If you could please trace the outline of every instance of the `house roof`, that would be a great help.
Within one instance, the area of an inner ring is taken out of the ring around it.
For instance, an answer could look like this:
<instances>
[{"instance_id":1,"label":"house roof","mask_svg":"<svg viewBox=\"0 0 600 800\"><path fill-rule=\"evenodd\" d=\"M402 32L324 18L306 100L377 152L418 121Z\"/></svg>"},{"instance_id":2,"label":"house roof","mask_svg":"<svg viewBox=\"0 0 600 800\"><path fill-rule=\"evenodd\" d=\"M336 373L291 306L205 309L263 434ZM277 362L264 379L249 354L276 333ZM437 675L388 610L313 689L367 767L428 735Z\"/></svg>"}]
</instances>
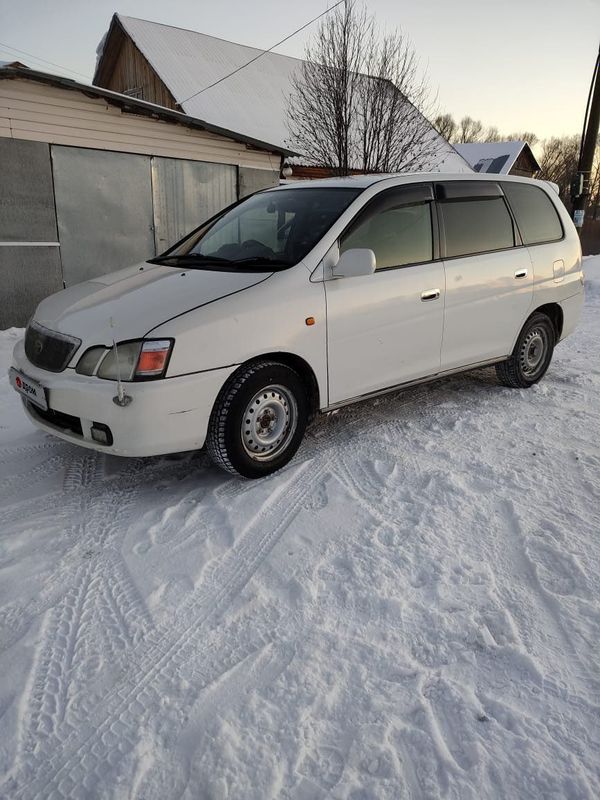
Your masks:
<instances>
[{"instance_id":1,"label":"house roof","mask_svg":"<svg viewBox=\"0 0 600 800\"><path fill-rule=\"evenodd\" d=\"M508 174L521 154L525 150L530 158L532 165L532 172L541 169L526 141L507 141L505 142L482 142L455 144L455 148L473 168L477 172L482 172L498 174Z\"/></svg>"},{"instance_id":2,"label":"house roof","mask_svg":"<svg viewBox=\"0 0 600 800\"><path fill-rule=\"evenodd\" d=\"M299 59L242 45L197 32L136 18L115 14L110 26L120 26L131 39L144 56L183 110L190 115L211 120L222 127L241 131L255 139L276 142L280 148L300 149L292 142L287 126L287 103L293 92L292 78L301 68L303 62ZM469 166L441 136L444 153L439 168L467 171ZM237 73L210 88L206 88L257 56L261 57ZM100 80L102 76L102 41L94 81Z\"/></svg>"},{"instance_id":3,"label":"house roof","mask_svg":"<svg viewBox=\"0 0 600 800\"><path fill-rule=\"evenodd\" d=\"M12 62L4 65L0 61L0 79L24 79L81 92L91 97L99 97L129 113L137 114L180 124L186 127L207 131L253 147L285 155L295 154L294 152L274 144L260 141L246 135L229 130L220 126L186 114L116 92L53 74L31 69L17 62Z\"/></svg>"}]
</instances>

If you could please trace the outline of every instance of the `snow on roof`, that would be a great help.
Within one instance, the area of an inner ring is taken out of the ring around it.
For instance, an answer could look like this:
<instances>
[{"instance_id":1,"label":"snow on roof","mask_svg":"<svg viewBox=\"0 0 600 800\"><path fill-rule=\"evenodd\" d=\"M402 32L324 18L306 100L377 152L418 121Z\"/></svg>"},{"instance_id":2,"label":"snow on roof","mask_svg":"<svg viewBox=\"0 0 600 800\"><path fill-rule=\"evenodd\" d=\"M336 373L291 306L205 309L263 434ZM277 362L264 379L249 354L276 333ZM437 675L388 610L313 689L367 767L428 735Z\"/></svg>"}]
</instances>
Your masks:
<instances>
[{"instance_id":1,"label":"snow on roof","mask_svg":"<svg viewBox=\"0 0 600 800\"><path fill-rule=\"evenodd\" d=\"M498 174L508 174L524 148L530 146L524 141L507 141L505 142L482 142L455 144L454 147L472 167L475 171Z\"/></svg>"},{"instance_id":2,"label":"snow on roof","mask_svg":"<svg viewBox=\"0 0 600 800\"><path fill-rule=\"evenodd\" d=\"M0 68L11 67L27 68L27 65L19 61L14 60L12 61L0 60Z\"/></svg>"},{"instance_id":3,"label":"snow on roof","mask_svg":"<svg viewBox=\"0 0 600 800\"><path fill-rule=\"evenodd\" d=\"M272 142L289 149L299 150L292 140L286 124L288 101L293 92L292 78L301 68L302 60L275 53L265 53L255 62L216 86L192 97L196 93L262 53L260 49L238 44L201 33L118 14L117 19L186 113L192 116L210 120L215 124L230 130L235 130L262 141ZM437 167L449 170L469 171L469 165L440 137L442 156Z\"/></svg>"}]
</instances>

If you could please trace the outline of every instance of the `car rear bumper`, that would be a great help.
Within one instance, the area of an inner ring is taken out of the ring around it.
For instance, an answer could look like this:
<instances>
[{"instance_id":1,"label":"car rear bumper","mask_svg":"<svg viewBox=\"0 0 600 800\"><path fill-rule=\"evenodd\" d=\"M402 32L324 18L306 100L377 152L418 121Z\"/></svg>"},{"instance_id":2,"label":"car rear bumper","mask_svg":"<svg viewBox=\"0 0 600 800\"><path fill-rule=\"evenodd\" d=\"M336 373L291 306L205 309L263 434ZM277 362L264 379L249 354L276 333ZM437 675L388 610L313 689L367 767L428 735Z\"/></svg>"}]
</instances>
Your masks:
<instances>
[{"instance_id":1,"label":"car rear bumper","mask_svg":"<svg viewBox=\"0 0 600 800\"><path fill-rule=\"evenodd\" d=\"M563 311L563 324L561 340L573 333L579 321L584 303L584 293L583 290L566 299L560 301L560 305Z\"/></svg>"},{"instance_id":2,"label":"car rear bumper","mask_svg":"<svg viewBox=\"0 0 600 800\"><path fill-rule=\"evenodd\" d=\"M123 456L150 456L201 448L204 444L210 413L218 393L235 366L155 381L123 383L124 392L132 399L127 406L119 406L112 400L117 394L117 382L79 375L71 368L59 373L53 373L34 367L26 358L23 343L19 341L13 353L13 366L45 387L50 414L42 411L23 398L24 408L31 421L38 427L63 439L91 449ZM104 444L92 438L92 425L109 429L113 443Z\"/></svg>"}]
</instances>

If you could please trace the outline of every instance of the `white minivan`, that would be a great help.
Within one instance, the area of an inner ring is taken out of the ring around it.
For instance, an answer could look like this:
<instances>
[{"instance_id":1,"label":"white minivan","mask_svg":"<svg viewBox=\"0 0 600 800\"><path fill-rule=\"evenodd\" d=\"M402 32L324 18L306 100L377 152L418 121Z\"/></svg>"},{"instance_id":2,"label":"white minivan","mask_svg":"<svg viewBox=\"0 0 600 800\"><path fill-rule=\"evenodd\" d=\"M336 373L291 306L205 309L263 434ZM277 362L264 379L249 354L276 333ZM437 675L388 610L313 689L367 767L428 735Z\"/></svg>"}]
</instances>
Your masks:
<instances>
[{"instance_id":1,"label":"white minivan","mask_svg":"<svg viewBox=\"0 0 600 800\"><path fill-rule=\"evenodd\" d=\"M219 466L247 477L265 476L286 464L300 445L307 423L314 415L394 389L474 367L495 364L499 380L507 386L528 388L547 371L555 344L574 330L584 300L580 242L568 214L550 184L525 178L483 175L414 174L393 176L362 176L289 184L254 194L210 219L158 258L66 289L41 302L15 350L10 376L31 420L42 429L84 446L123 456L149 456L204 447Z\"/></svg>"}]
</instances>

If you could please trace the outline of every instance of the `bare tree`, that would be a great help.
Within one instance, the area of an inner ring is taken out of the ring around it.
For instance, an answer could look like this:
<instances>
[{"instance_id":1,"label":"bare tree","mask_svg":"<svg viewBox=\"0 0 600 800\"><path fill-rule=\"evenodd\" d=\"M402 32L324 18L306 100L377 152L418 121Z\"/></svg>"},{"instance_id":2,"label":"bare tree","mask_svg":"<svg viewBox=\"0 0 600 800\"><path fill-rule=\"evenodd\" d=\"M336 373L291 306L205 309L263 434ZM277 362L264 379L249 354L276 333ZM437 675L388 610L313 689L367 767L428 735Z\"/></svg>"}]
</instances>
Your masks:
<instances>
[{"instance_id":1,"label":"bare tree","mask_svg":"<svg viewBox=\"0 0 600 800\"><path fill-rule=\"evenodd\" d=\"M435 129L451 143L457 143L476 142L525 141L532 147L540 141L535 133L528 131L519 131L508 134L501 133L495 125L485 128L479 120L475 120L469 116L463 117L458 124L450 113L444 113L437 116L434 121Z\"/></svg>"},{"instance_id":2,"label":"bare tree","mask_svg":"<svg viewBox=\"0 0 600 800\"><path fill-rule=\"evenodd\" d=\"M429 93L425 79L420 75L416 56L411 44L401 32L381 37L373 17L353 0L347 0L324 19L313 40L306 48L306 58L297 74L292 78L294 90L289 103L288 124L294 145L317 165L332 167L337 174L346 175L353 169L364 172L390 172L431 168L445 146L423 114L428 112Z\"/></svg>"},{"instance_id":3,"label":"bare tree","mask_svg":"<svg viewBox=\"0 0 600 800\"><path fill-rule=\"evenodd\" d=\"M539 142L539 137L534 133L530 131L517 131L503 136L502 139L504 141L524 141L528 143L532 147Z\"/></svg>"},{"instance_id":4,"label":"bare tree","mask_svg":"<svg viewBox=\"0 0 600 800\"><path fill-rule=\"evenodd\" d=\"M525 131L506 134L500 132L498 128L494 126L489 126L482 132L480 140L486 142L520 141L525 141L532 147L539 141L537 135L532 132Z\"/></svg>"},{"instance_id":5,"label":"bare tree","mask_svg":"<svg viewBox=\"0 0 600 800\"><path fill-rule=\"evenodd\" d=\"M339 175L348 175L353 154L350 126L352 118L361 59L360 50L360 41L356 34L358 22L367 23L364 11L359 21L351 4L345 4L326 17L320 26L313 41L307 45L305 53L306 59L299 73L292 78L294 94L290 99L288 112L291 132L297 147L316 164L333 167Z\"/></svg>"},{"instance_id":6,"label":"bare tree","mask_svg":"<svg viewBox=\"0 0 600 800\"><path fill-rule=\"evenodd\" d=\"M570 186L572 178L577 171L580 140L578 136L554 137L544 140L542 144L542 152L539 159L540 167L539 178L551 181L558 185L563 202L570 208Z\"/></svg>"},{"instance_id":7,"label":"bare tree","mask_svg":"<svg viewBox=\"0 0 600 800\"><path fill-rule=\"evenodd\" d=\"M542 142L542 153L539 161L541 169L537 177L556 183L559 187L561 197L568 209L572 210L572 203L570 195L572 178L577 174L579 156L580 138L577 134L572 136L553 137ZM597 218L600 212L600 142L596 149L596 153L590 177L588 205L588 214Z\"/></svg>"},{"instance_id":8,"label":"bare tree","mask_svg":"<svg viewBox=\"0 0 600 800\"><path fill-rule=\"evenodd\" d=\"M448 113L438 114L435 118L433 124L440 135L450 142L454 141L458 130L458 126L452 115Z\"/></svg>"},{"instance_id":9,"label":"bare tree","mask_svg":"<svg viewBox=\"0 0 600 800\"><path fill-rule=\"evenodd\" d=\"M359 159L365 171L386 172L401 170L419 169L431 163L441 144L426 116L431 106L429 91L425 78L420 75L417 58L410 42L401 32L378 39L376 28L371 25L369 37L365 40L363 70L358 83L357 112L360 141Z\"/></svg>"},{"instance_id":10,"label":"bare tree","mask_svg":"<svg viewBox=\"0 0 600 800\"><path fill-rule=\"evenodd\" d=\"M462 143L468 143L481 141L485 141L484 132L484 127L481 121L473 119L469 116L465 116L460 120L457 135L457 142Z\"/></svg>"},{"instance_id":11,"label":"bare tree","mask_svg":"<svg viewBox=\"0 0 600 800\"><path fill-rule=\"evenodd\" d=\"M504 140L497 127L490 126L484 130L482 137L482 141L489 142L500 142Z\"/></svg>"}]
</instances>

